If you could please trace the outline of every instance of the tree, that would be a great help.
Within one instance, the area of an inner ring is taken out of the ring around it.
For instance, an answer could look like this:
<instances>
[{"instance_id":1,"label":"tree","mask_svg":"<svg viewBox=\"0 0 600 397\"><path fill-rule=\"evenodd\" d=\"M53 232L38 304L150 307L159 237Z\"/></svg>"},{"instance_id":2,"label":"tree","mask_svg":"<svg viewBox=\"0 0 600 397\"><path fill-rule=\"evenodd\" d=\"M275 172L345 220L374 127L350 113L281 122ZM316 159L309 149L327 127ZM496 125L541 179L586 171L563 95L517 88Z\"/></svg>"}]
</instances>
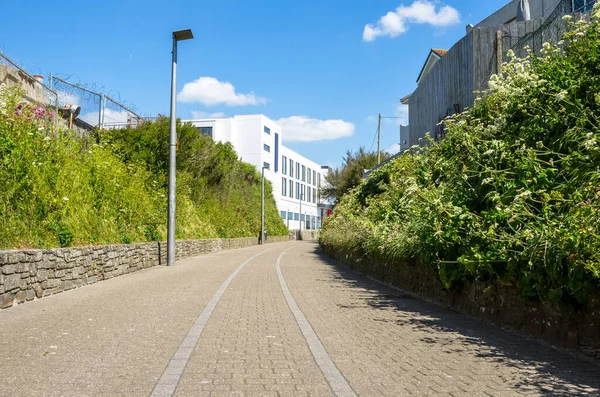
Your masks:
<instances>
[{"instance_id":1,"label":"tree","mask_svg":"<svg viewBox=\"0 0 600 397\"><path fill-rule=\"evenodd\" d=\"M364 147L361 147L354 153L348 149L346 155L343 159L343 163L341 168L337 168L325 176L325 187L322 188L321 194L334 200L337 202L340 198L362 182L364 171L373 168L377 165L377 152L367 152ZM381 152L381 158L383 162L391 156L386 152Z\"/></svg>"}]
</instances>

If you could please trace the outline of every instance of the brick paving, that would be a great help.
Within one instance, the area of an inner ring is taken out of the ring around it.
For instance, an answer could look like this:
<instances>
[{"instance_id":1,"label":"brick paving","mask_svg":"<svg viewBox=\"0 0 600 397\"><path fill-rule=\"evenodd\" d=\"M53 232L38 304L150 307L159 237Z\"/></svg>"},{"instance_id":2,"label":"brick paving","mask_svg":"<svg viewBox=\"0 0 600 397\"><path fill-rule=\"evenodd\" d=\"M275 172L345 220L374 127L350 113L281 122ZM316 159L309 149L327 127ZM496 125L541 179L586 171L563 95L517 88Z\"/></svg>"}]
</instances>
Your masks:
<instances>
[{"instance_id":1,"label":"brick paving","mask_svg":"<svg viewBox=\"0 0 600 397\"><path fill-rule=\"evenodd\" d=\"M458 313L453 312L411 297L328 261L318 253L318 247L312 243L290 250L290 255L282 260L281 268L290 290L335 363L359 395L364 396L444 395L449 396L533 396L540 395L563 396L600 396L600 369L596 364L585 362Z\"/></svg>"},{"instance_id":2,"label":"brick paving","mask_svg":"<svg viewBox=\"0 0 600 397\"><path fill-rule=\"evenodd\" d=\"M333 391L314 358L294 315L282 291L275 265L280 254L287 249L280 262L281 274L295 303L324 347L325 353L355 393L361 396L403 396L407 395L482 396L596 396L600 395L600 368L596 364L580 360L473 319L427 303L375 282L326 260L313 243L290 242L230 251L181 261L171 268L153 268L1 311L0 316L0 395L31 396L148 396L208 303L223 283L242 263L258 253L264 252L245 265L224 291L207 322L185 367L175 392L175 396L333 396Z\"/></svg>"}]
</instances>

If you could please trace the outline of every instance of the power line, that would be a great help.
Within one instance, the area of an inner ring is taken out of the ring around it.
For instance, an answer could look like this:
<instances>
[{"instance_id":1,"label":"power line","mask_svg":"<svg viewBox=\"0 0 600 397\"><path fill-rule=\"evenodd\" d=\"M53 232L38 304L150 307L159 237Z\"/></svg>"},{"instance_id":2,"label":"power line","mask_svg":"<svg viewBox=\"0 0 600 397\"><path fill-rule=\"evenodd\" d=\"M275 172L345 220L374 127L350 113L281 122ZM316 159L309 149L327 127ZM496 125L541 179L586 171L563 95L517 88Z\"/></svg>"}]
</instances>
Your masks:
<instances>
[{"instance_id":1,"label":"power line","mask_svg":"<svg viewBox=\"0 0 600 397\"><path fill-rule=\"evenodd\" d=\"M372 152L371 151L373 147L378 134L378 128L376 128L374 135L373 141L371 146L368 152Z\"/></svg>"}]
</instances>

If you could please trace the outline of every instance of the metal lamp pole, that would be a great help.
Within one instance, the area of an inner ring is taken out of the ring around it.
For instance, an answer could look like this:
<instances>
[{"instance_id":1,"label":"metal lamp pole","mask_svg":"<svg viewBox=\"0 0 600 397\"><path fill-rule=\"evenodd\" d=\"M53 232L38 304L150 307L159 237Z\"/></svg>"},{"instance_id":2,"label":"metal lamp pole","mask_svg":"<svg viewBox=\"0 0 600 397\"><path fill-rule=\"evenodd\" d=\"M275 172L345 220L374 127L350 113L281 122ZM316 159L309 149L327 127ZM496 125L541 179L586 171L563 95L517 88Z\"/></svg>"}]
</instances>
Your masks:
<instances>
[{"instance_id":1,"label":"metal lamp pole","mask_svg":"<svg viewBox=\"0 0 600 397\"><path fill-rule=\"evenodd\" d=\"M267 167L263 166L261 170L261 176L262 174L261 182L262 186L261 191L261 226L260 245L264 244L265 231L264 210L264 171Z\"/></svg>"},{"instance_id":2,"label":"metal lamp pole","mask_svg":"<svg viewBox=\"0 0 600 397\"><path fill-rule=\"evenodd\" d=\"M176 147L177 143L176 126L176 79L177 57L177 42L185 40L192 39L193 35L191 29L187 29L173 32L172 63L171 95L170 116L169 162L169 180L168 203L168 226L167 249L167 265L172 265L175 261L175 232L176 188Z\"/></svg>"}]
</instances>

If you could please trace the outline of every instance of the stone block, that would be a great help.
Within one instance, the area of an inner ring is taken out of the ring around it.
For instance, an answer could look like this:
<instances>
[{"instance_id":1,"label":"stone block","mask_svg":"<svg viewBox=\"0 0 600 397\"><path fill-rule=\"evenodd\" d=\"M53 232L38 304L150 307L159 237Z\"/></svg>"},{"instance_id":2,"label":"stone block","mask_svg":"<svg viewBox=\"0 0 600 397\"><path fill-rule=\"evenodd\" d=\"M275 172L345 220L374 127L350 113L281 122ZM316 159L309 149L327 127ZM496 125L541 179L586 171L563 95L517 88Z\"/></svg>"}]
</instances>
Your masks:
<instances>
[{"instance_id":1,"label":"stone block","mask_svg":"<svg viewBox=\"0 0 600 397\"><path fill-rule=\"evenodd\" d=\"M2 309L7 308L13 306L14 302L14 295L10 293L6 293L0 296L0 308Z\"/></svg>"},{"instance_id":2,"label":"stone block","mask_svg":"<svg viewBox=\"0 0 600 397\"><path fill-rule=\"evenodd\" d=\"M49 280L42 282L41 285L44 290L55 288L61 285L62 283L62 281L58 279L49 279Z\"/></svg>"},{"instance_id":3,"label":"stone block","mask_svg":"<svg viewBox=\"0 0 600 397\"><path fill-rule=\"evenodd\" d=\"M66 282L65 280L63 286L64 290L68 290L73 289L76 287L75 283L73 281L67 280Z\"/></svg>"},{"instance_id":4,"label":"stone block","mask_svg":"<svg viewBox=\"0 0 600 397\"><path fill-rule=\"evenodd\" d=\"M34 291L37 298L41 298L43 295L43 290L40 283L37 283L32 286Z\"/></svg>"},{"instance_id":5,"label":"stone block","mask_svg":"<svg viewBox=\"0 0 600 397\"><path fill-rule=\"evenodd\" d=\"M16 272L17 266L18 265L12 264L8 265L4 265L2 268L2 273L6 275L14 274Z\"/></svg>"},{"instance_id":6,"label":"stone block","mask_svg":"<svg viewBox=\"0 0 600 397\"><path fill-rule=\"evenodd\" d=\"M4 283L4 287L5 291L11 291L16 289L20 287L21 283L21 278L19 274L13 274L11 275L5 276Z\"/></svg>"},{"instance_id":7,"label":"stone block","mask_svg":"<svg viewBox=\"0 0 600 397\"><path fill-rule=\"evenodd\" d=\"M48 270L41 269L37 271L37 280L41 282L42 281L46 281L48 278L49 274Z\"/></svg>"},{"instance_id":8,"label":"stone block","mask_svg":"<svg viewBox=\"0 0 600 397\"><path fill-rule=\"evenodd\" d=\"M36 296L36 292L32 289L28 289L26 292L26 300L28 301L32 301Z\"/></svg>"},{"instance_id":9,"label":"stone block","mask_svg":"<svg viewBox=\"0 0 600 397\"><path fill-rule=\"evenodd\" d=\"M24 291L20 291L16 294L15 299L15 300L17 303L18 304L24 303L26 299L26 292Z\"/></svg>"}]
</instances>

